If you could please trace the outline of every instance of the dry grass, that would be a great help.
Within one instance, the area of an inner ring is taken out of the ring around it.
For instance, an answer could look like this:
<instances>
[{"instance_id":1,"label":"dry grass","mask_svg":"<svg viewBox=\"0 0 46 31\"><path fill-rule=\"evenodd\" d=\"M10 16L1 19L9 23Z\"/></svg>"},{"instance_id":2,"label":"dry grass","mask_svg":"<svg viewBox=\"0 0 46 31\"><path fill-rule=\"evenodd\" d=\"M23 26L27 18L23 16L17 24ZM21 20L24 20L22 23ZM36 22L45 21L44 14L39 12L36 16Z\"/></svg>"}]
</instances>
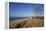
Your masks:
<instances>
[{"instance_id":1,"label":"dry grass","mask_svg":"<svg viewBox=\"0 0 46 31\"><path fill-rule=\"evenodd\" d=\"M22 28L33 27L43 27L44 25L44 20L42 16L42 20L40 16L40 18L36 17L38 18L28 19L26 22L25 20L20 22L12 21L9 22L9 28Z\"/></svg>"}]
</instances>

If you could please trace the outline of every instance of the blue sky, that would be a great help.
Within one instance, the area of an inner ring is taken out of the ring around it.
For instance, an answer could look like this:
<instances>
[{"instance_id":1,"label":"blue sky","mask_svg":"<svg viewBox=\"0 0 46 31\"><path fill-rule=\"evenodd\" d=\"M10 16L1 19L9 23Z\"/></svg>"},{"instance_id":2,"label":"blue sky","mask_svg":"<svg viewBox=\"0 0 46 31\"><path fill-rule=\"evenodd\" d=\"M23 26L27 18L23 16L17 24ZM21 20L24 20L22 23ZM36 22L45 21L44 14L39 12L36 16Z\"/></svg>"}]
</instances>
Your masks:
<instances>
[{"instance_id":1,"label":"blue sky","mask_svg":"<svg viewBox=\"0 0 46 31\"><path fill-rule=\"evenodd\" d=\"M22 3L10 2L9 5L9 17L26 17L35 16L35 15L32 10L34 8L39 8L43 11L41 12L44 13L44 5L42 4L36 4L26 3Z\"/></svg>"}]
</instances>

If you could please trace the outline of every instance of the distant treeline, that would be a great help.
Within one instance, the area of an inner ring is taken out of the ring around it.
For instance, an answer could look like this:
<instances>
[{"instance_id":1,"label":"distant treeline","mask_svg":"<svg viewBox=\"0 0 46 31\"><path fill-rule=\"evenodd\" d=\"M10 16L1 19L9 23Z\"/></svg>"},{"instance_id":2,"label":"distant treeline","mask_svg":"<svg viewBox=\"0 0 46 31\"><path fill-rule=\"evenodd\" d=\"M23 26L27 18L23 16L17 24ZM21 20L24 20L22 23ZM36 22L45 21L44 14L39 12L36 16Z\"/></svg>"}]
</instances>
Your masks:
<instances>
[{"instance_id":1,"label":"distant treeline","mask_svg":"<svg viewBox=\"0 0 46 31\"><path fill-rule=\"evenodd\" d=\"M33 17L31 18L38 19L44 19L44 16L35 16L37 17Z\"/></svg>"}]
</instances>

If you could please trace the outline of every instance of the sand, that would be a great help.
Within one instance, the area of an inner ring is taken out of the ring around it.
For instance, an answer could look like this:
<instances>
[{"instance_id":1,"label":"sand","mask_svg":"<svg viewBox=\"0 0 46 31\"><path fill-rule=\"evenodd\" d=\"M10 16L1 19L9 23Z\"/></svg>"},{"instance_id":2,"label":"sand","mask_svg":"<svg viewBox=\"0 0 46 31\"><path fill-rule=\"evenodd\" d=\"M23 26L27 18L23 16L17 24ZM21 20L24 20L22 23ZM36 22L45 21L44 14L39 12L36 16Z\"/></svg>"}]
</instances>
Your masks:
<instances>
[{"instance_id":1,"label":"sand","mask_svg":"<svg viewBox=\"0 0 46 31\"><path fill-rule=\"evenodd\" d=\"M38 18L32 18L31 20L31 16L30 18L18 19L20 20L9 21L9 28L24 28L35 27L44 27L44 19L38 19L40 18L36 19Z\"/></svg>"}]
</instances>

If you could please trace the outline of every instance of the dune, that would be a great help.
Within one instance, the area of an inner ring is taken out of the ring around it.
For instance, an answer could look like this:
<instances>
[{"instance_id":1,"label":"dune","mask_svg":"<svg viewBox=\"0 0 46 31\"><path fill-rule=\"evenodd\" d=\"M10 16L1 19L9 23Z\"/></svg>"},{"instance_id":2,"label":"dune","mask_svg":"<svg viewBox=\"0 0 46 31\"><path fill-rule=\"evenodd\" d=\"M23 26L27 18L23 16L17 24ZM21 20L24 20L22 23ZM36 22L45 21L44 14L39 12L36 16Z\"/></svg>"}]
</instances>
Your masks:
<instances>
[{"instance_id":1,"label":"dune","mask_svg":"<svg viewBox=\"0 0 46 31\"><path fill-rule=\"evenodd\" d=\"M9 21L9 28L12 28L10 29L15 28L22 28L33 27L44 27L44 17L32 17L32 20L31 18L27 18L15 21Z\"/></svg>"}]
</instances>

